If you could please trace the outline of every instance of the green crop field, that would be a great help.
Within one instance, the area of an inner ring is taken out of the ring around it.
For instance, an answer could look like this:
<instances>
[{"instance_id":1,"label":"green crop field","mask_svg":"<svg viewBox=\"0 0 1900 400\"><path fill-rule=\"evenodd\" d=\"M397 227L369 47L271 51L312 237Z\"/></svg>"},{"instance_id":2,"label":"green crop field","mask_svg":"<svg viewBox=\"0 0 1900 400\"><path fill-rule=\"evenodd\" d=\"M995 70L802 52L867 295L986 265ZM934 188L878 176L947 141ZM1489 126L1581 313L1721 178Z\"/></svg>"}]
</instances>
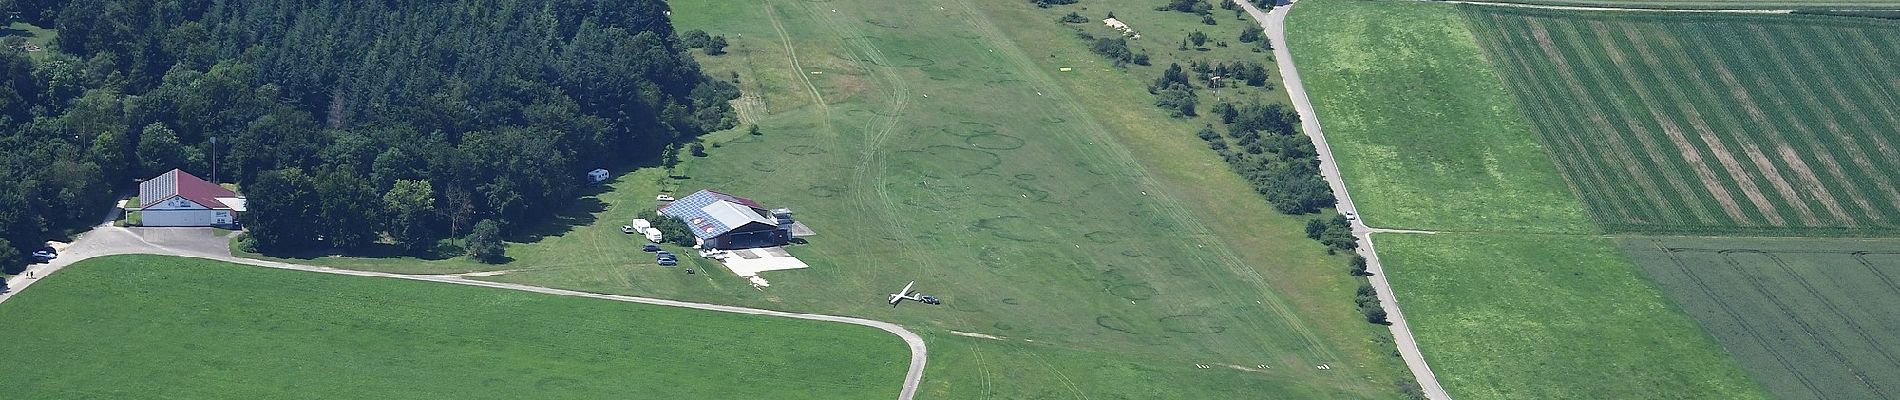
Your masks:
<instances>
[{"instance_id":1,"label":"green crop field","mask_svg":"<svg viewBox=\"0 0 1900 400\"><path fill-rule=\"evenodd\" d=\"M1489 54L1503 68L1509 86L1556 163L1602 225L1611 232L1866 235L1900 232L1900 174L1900 148L1892 129L1900 120L1900 64L1880 61L1900 58L1900 22L1830 17L1776 16L1690 16L1611 13L1583 13L1471 7L1463 9Z\"/></svg>"},{"instance_id":2,"label":"green crop field","mask_svg":"<svg viewBox=\"0 0 1900 400\"><path fill-rule=\"evenodd\" d=\"M380 398L538 398L731 398L888 399L896 396L907 360L904 343L885 332L851 325L721 313L445 284L286 271L194 259L151 256L117 256L85 261L66 268L0 306L0 341L10 346L0 357L7 371L0 388L7 398Z\"/></svg>"},{"instance_id":3,"label":"green crop field","mask_svg":"<svg viewBox=\"0 0 1900 400\"><path fill-rule=\"evenodd\" d=\"M1442 234L1434 235L1381 235L1378 247L1425 357L1453 398L1707 398L1734 399L1767 397L1726 352L1647 280L1610 239L1598 237L1507 234Z\"/></svg>"},{"instance_id":4,"label":"green crop field","mask_svg":"<svg viewBox=\"0 0 1900 400\"><path fill-rule=\"evenodd\" d=\"M1376 226L1442 230L1439 234L1375 234L1381 258L1421 350L1442 384L1454 398L1762 398L1768 395L1694 320L1672 304L1600 230L1545 153L1562 153L1544 148L1502 79L1505 73L1493 68L1457 6L1427 3L1303 0L1289 20L1290 48L1297 58L1349 187L1367 222Z\"/></svg>"},{"instance_id":5,"label":"green crop field","mask_svg":"<svg viewBox=\"0 0 1900 400\"><path fill-rule=\"evenodd\" d=\"M1088 0L1085 5L1039 8L1025 1L771 1L677 1L670 4L677 28L727 36L729 55L699 57L711 76L736 78L745 95L737 103L743 124L758 124L758 137L742 128L706 136L709 157L688 157L672 179L655 167L624 172L544 233L508 244L509 264L484 265L458 259L316 257L295 262L410 273L507 271L484 279L607 293L634 294L786 310L849 315L900 323L928 337L931 357L920 398L1219 397L1377 398L1397 396L1393 385L1405 375L1381 326L1366 324L1351 304L1356 281L1345 273L1345 259L1302 235L1307 216L1280 216L1194 134L1210 117L1171 119L1145 89L1170 62L1271 62L1235 39L1249 22L1217 8L1213 27L1194 14L1157 11L1148 0ZM790 209L818 234L790 250L812 268L763 274L772 286L757 290L715 263L689 256L681 268L659 268L619 226L655 206L655 192L688 192L709 187ZM1130 45L1153 55L1153 65L1116 68L1075 34L1114 35L1098 21L1110 10L1144 35ZM1282 103L1286 95L1259 87L1201 91L1203 110L1223 97ZM889 306L882 300L910 280L946 304ZM1197 29L1213 37L1206 50L1178 50L1180 38ZM1056 19L1072 11L1088 16L1088 23L1062 24Z\"/></svg>"},{"instance_id":6,"label":"green crop field","mask_svg":"<svg viewBox=\"0 0 1900 400\"><path fill-rule=\"evenodd\" d=\"M1900 1L1890 0L1498 0L1494 2L1540 5L1600 7L1660 9L1900 9Z\"/></svg>"},{"instance_id":7,"label":"green crop field","mask_svg":"<svg viewBox=\"0 0 1900 400\"><path fill-rule=\"evenodd\" d=\"M1476 41L1450 6L1429 4L1385 4L1373 2L1322 1L1296 7L1289 23L1289 43L1348 185L1368 224L1381 227L1444 230L1503 230L1584 233L1595 231L1586 212L1568 191L1502 87L1497 74L1483 58Z\"/></svg>"},{"instance_id":8,"label":"green crop field","mask_svg":"<svg viewBox=\"0 0 1900 400\"><path fill-rule=\"evenodd\" d=\"M1779 398L1888 398L1900 392L1900 333L1893 328L1900 326L1900 284L1900 240L1675 238L1627 238L1620 244L1675 303L1680 304L1742 362L1743 366Z\"/></svg>"}]
</instances>

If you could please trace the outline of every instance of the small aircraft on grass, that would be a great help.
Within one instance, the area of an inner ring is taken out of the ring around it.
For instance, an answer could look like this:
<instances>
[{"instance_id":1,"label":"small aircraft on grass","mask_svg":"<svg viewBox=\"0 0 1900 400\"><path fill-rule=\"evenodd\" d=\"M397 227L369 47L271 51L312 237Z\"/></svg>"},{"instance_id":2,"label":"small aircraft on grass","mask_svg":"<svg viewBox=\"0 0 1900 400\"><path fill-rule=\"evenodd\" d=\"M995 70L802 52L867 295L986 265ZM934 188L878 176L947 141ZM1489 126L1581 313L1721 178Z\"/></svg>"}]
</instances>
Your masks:
<instances>
[{"instance_id":1,"label":"small aircraft on grass","mask_svg":"<svg viewBox=\"0 0 1900 400\"><path fill-rule=\"evenodd\" d=\"M920 293L914 293L912 289L916 281L912 281L899 292L889 295L889 303L895 308L902 300L910 300L933 305L940 304L940 300L932 296L924 295Z\"/></svg>"}]
</instances>

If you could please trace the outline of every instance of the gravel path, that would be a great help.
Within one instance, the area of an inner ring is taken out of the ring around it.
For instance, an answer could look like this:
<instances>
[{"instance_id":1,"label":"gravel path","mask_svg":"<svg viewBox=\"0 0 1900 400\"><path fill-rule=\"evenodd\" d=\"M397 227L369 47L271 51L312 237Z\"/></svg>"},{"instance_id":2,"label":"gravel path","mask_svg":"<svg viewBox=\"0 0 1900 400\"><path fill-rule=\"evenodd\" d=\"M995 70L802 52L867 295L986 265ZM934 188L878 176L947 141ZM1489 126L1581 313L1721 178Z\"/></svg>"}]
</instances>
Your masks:
<instances>
[{"instance_id":1,"label":"gravel path","mask_svg":"<svg viewBox=\"0 0 1900 400\"><path fill-rule=\"evenodd\" d=\"M1233 0L1260 22L1274 48L1274 56L1283 81L1283 86L1288 92L1301 119L1302 129L1312 140L1321 163L1322 175L1328 182L1338 201L1336 207L1340 213L1358 213L1349 194L1294 63L1285 39L1285 17L1294 4L1288 3L1274 7L1270 12L1264 12L1245 0ZM1374 285L1389 322L1389 328L1402 358L1429 399L1445 400L1450 398L1438 381L1422 355L1386 276L1371 239L1372 230L1361 219L1353 221L1354 234L1359 244L1357 252L1368 261L1369 280Z\"/></svg>"},{"instance_id":2,"label":"gravel path","mask_svg":"<svg viewBox=\"0 0 1900 400\"><path fill-rule=\"evenodd\" d=\"M926 346L921 337L901 326L886 322L851 317L798 313L643 297L592 293L518 284L475 280L459 275L412 275L350 270L235 257L230 255L227 238L213 235L209 228L125 228L102 225L78 237L53 263L31 265L32 278L24 274L9 281L12 291L0 294L0 302L4 302L41 279L71 264L94 257L119 254L151 254L198 258L272 268L357 276L415 280L525 291L538 293L723 312L843 323L876 328L898 336L908 344L911 361L898 399L909 400L913 398L921 380L926 362Z\"/></svg>"}]
</instances>

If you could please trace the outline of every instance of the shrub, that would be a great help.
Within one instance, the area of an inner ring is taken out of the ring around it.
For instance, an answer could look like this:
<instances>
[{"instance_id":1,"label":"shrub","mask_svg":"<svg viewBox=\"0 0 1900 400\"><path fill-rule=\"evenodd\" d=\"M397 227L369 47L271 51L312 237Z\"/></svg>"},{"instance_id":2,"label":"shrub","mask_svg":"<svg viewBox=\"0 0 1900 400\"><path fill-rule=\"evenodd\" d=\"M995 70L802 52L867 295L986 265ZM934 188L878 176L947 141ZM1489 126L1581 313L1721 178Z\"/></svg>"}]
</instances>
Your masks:
<instances>
[{"instance_id":1,"label":"shrub","mask_svg":"<svg viewBox=\"0 0 1900 400\"><path fill-rule=\"evenodd\" d=\"M490 219L485 219L475 225L465 240L465 248L467 255L481 262L488 263L498 263L505 260L505 248L502 242L500 225L497 221Z\"/></svg>"}]
</instances>

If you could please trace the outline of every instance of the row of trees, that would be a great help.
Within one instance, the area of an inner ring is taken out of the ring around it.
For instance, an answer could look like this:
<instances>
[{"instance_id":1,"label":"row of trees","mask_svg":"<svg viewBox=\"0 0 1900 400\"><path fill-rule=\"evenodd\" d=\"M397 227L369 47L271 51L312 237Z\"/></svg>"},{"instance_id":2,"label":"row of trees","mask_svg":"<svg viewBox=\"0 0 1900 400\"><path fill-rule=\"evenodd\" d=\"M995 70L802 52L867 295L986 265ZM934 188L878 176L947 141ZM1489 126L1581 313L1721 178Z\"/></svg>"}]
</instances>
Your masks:
<instances>
[{"instance_id":1,"label":"row of trees","mask_svg":"<svg viewBox=\"0 0 1900 400\"><path fill-rule=\"evenodd\" d=\"M1311 142L1297 133L1298 115L1282 105L1265 105L1250 103L1238 106L1222 103L1213 108L1227 128L1227 135L1220 135L1212 125L1206 126L1198 135L1237 172L1247 180L1280 212L1294 215L1314 213L1334 205L1335 200L1329 186L1321 179L1317 154Z\"/></svg>"},{"instance_id":2,"label":"row of trees","mask_svg":"<svg viewBox=\"0 0 1900 400\"><path fill-rule=\"evenodd\" d=\"M361 246L388 235L404 248L426 252L437 240L461 236L487 220L498 232L511 230L565 208L586 169L648 159L664 148L735 123L727 101L738 96L734 84L705 77L669 24L662 0L562 0L214 2L175 0L16 0L21 21L59 29L56 53L37 63L13 49L0 49L0 143L10 149L0 159L0 179L0 239L20 248L93 223L115 191L130 191L132 181L175 166L208 178L215 153L218 180L239 184L252 201L244 222L262 251L290 251ZM710 53L723 52L720 36L694 37ZM0 257L0 264L17 266L17 257Z\"/></svg>"}]
</instances>

